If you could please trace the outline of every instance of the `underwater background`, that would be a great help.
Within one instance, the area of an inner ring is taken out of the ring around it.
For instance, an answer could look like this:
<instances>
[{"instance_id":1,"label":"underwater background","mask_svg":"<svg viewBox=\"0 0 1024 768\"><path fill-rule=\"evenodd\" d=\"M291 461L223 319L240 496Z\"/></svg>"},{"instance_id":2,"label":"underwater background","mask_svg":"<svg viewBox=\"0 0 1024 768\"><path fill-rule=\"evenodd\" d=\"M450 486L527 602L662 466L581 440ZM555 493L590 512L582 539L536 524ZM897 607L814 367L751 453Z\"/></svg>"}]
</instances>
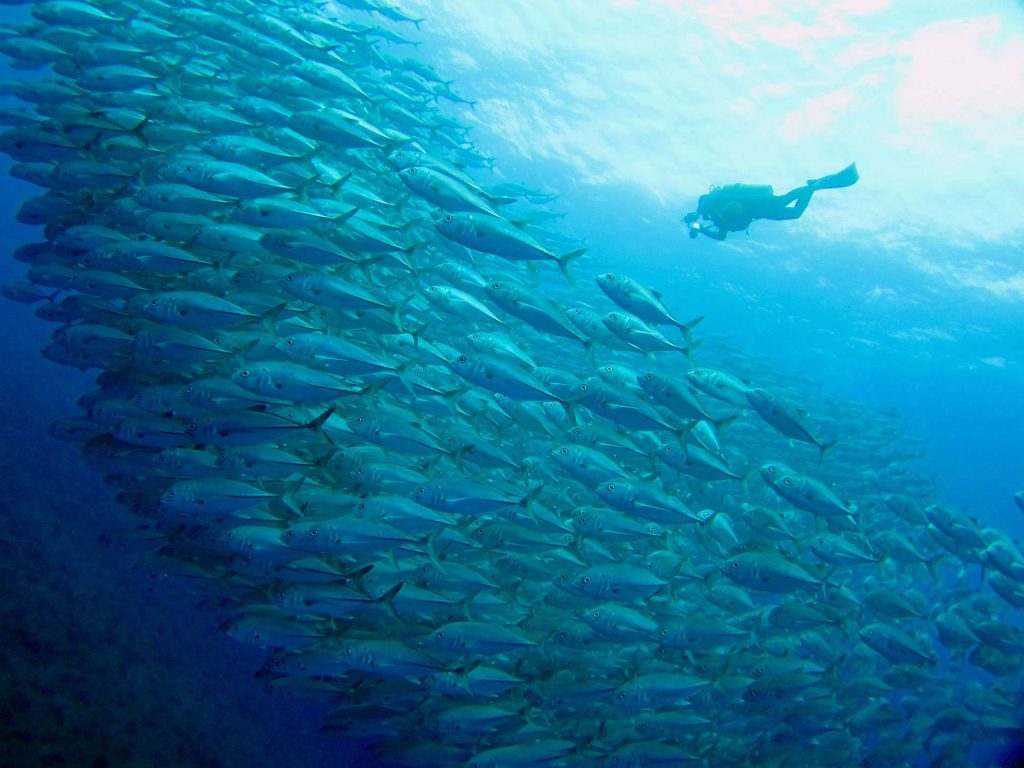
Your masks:
<instances>
[{"instance_id":1,"label":"underwater background","mask_svg":"<svg viewBox=\"0 0 1024 768\"><path fill-rule=\"evenodd\" d=\"M1024 533L1024 511L1013 500L1024 488L1024 250L1024 9L1016 2L898 4L867 0L830 3L502 2L404 0L401 7L417 24L330 3L318 11L396 31L419 45L380 47L431 64L470 105L441 100L441 112L468 128L473 147L495 165L470 173L483 186L514 182L558 196L548 207L564 215L541 226L567 242L582 242L589 250L573 263L576 287L543 262L532 275L564 304L577 292L597 305L596 275L619 272L659 291L666 306L686 320L702 315L692 359L784 385L821 424L830 407L858 421L828 424L825 437L848 441L900 445L895 455L862 468L858 485L889 472L919 478L920 505L945 504L1018 542ZM93 389L98 370L58 365L40 355L54 331L27 303L0 302L4 342L0 437L2 616L0 623L0 765L187 765L206 766L395 765L372 754L373 742L319 731L330 704L282 694L256 678L269 653L217 631L225 612L194 593L180 574L150 574L137 547L110 535L139 523L80 456L80 446L50 437L51 422L78 414L76 399ZM779 193L856 161L861 177L855 187L816 194L801 220L757 223L722 242L689 238L680 219L712 184L771 183ZM3 252L39 240L39 228L14 221L21 202L41 191L8 175L13 160L0 154ZM926 571L914 574L933 599L987 589L981 564L946 559L940 588L931 589ZM1013 730L1004 725L972 739L959 764L997 765ZM997 676L1018 698L1004 718L1019 722L1023 646L1016 645L1010 670ZM815 450L799 446L744 465L741 474L776 456L800 455L800 470L817 472ZM885 765L946 765L921 744ZM25 280L25 266L6 256L0 261L0 282ZM30 5L4 4L0 10L4 25L29 21ZM14 69L0 59L0 81L46 77L46 72ZM998 621L1020 628L1021 611L1004 606ZM963 663L959 673L990 683L989 674ZM945 689L922 687L916 696L951 696ZM774 753L764 764L793 765ZM679 356L680 376L693 366Z\"/></svg>"}]
</instances>

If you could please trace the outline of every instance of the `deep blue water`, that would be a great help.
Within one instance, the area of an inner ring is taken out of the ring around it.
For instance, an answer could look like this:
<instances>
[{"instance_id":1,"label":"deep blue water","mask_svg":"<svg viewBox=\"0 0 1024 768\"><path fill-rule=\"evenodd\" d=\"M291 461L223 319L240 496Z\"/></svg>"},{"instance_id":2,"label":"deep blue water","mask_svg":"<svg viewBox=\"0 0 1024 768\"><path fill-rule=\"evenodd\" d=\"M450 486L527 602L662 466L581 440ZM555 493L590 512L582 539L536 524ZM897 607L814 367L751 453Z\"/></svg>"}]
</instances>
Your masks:
<instances>
[{"instance_id":1,"label":"deep blue water","mask_svg":"<svg viewBox=\"0 0 1024 768\"><path fill-rule=\"evenodd\" d=\"M1024 536L1024 517L1011 500L1024 486L1024 329L1019 298L996 298L980 289L954 288L869 247L841 240L826 243L802 235L798 224L757 223L749 235L735 235L754 255L739 253L708 241L690 242L678 220L702 190L669 206L625 184L581 185L565 165L523 157L484 128L473 133L481 150L493 155L505 177L559 193L556 207L567 214L556 226L584 240L591 249L578 268L581 283L600 271L623 271L663 292L667 303L685 316L706 315L699 332L778 372L780 378L813 383L816 397L849 400L898 417L906 435L922 440L915 471L941 483L943 500L1016 537ZM120 712L134 728L153 727L158 737L148 758L156 761L166 740L194 740L201 750L194 765L370 765L369 756L348 753L349 745L316 734L323 707L269 694L253 676L265 656L217 633L215 611L193 608L194 599L172 580L157 583L135 570L131 546L103 544L102 533L133 524L112 501L112 494L75 455L74 447L50 439L47 430L52 419L76 413L75 398L89 389L93 375L54 365L37 354L51 331L25 305L0 302L5 374L0 381L5 519L1 539L10 561L38 564L44 582L65 585L63 594L47 598L57 611L77 613L88 661L65 655L60 661L85 677L66 684L99 691L94 702L120 701ZM33 189L8 178L6 157L0 159L0 194L4 251L33 238L34 230L12 221L17 203ZM121 701L125 690L168 697L155 702L147 720ZM118 659L127 681L96 678L111 667L94 660L97 654ZM478 82L466 76L456 86L466 96L479 95L474 86L494 87L485 71ZM979 246L971 258L1024 259L994 246ZM22 266L7 258L0 259L0 281L21 278ZM431 42L431 20L421 33L429 42L416 55L426 58L444 49L444 40ZM849 193L870 195L872 167L861 164L862 183ZM908 328L949 331L951 339L922 334L900 337ZM787 271L782 253L799 259L801 270ZM145 740L133 735L124 739L144 756ZM881 299L870 295L877 285L892 292ZM1008 361L1004 368L979 361L998 357ZM4 601L16 605L25 595L7 594ZM122 661L128 648L138 655L129 662ZM0 63L0 80L13 75ZM88 645L113 636L111 645ZM34 718L53 716L36 708ZM740 180L711 178L709 184Z\"/></svg>"}]
</instances>

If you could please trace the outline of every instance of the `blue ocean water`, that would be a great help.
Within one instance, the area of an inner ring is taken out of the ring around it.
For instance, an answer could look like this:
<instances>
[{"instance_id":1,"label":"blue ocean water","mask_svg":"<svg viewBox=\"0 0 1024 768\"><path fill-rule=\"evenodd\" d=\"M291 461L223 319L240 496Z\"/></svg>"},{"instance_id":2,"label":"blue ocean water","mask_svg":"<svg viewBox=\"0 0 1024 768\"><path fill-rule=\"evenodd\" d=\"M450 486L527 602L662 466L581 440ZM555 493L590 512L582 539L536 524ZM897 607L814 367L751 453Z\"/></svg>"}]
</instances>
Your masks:
<instances>
[{"instance_id":1,"label":"blue ocean water","mask_svg":"<svg viewBox=\"0 0 1024 768\"><path fill-rule=\"evenodd\" d=\"M736 182L775 183L824 174L856 159L862 176L858 186L831 194L845 198L843 216L863 205L864 227L852 235L832 235L815 227L831 213L822 194L798 222L759 222L723 243L689 240L679 220L705 188L669 200L625 179L593 180L563 158L509 141L507 130L487 124L487 103L508 90L543 89L552 73L545 67L514 69L482 39L454 37L456 5L409 4L426 18L421 32L402 24L401 32L425 41L413 54L453 76L460 94L482 101L473 111L452 106L446 110L472 126L475 145L494 158L501 177L555 192L565 217L552 227L583 239L591 249L576 268L581 284L603 271L622 271L661 291L667 304L686 316L705 315L700 331L708 342L812 390L816 400L848 400L898 420L905 435L920 440L920 454L908 460L917 474L939 482L941 500L1018 539L1024 534L1024 517L1011 498L1024 487L1024 367L1024 325L1020 322L1021 290L999 293L974 281L949 279L962 262L982 264L1012 286L1024 269L1020 240L1024 220L1013 223L1005 241L952 246L950 232L914 232L911 259L897 248L879 249L872 201L890 175L849 139L833 167L821 167L788 151L746 178L731 160L716 167L715 151L693 147L708 185ZM38 739L48 721L61 734L62 723L89 722L98 706L115 706L113 721L91 723L102 740L116 734L125 743L107 749L111 765L123 764L128 753L151 763L163 753L154 744L190 745L179 765L372 765L373 757L317 733L324 707L268 692L253 676L264 656L218 634L214 612L195 609L173 578L154 584L133 569L132 550L102 542L102 534L134 522L69 446L49 438L51 420L75 413L75 399L90 388L94 374L55 365L38 355L52 332L23 305L0 303L7 374L3 379L4 548L10 564L39 564L40 577L8 582L4 632L42 636L19 642L33 661L10 675L12 686L36 678L30 666L57 663L69 673L27 690L9 719L26 718L15 738ZM12 214L33 189L8 177L9 159L0 158L5 247L33 240L37 231L14 223ZM80 689L92 692L60 714L37 703L58 690ZM74 764L74 749L56 743L51 764ZM0 261L0 281L21 278L22 265ZM985 189L970 189L959 205L985 207ZM19 626L28 619L41 623L49 605L53 624L41 633ZM710 99L689 104L695 116L724 108ZM1005 23L1020 30L1019 7L1002 7ZM828 157L811 136L806 139L808 157ZM61 587L24 600L36 582ZM25 76L0 64L0 79ZM549 118L556 122L560 101L551 98ZM4 17L16 17L21 9L4 9ZM879 227L898 227L879 215ZM472 68L456 52L471 54ZM148 743L147 726L159 737ZM60 643L52 639L73 626ZM775 170L783 179L763 178Z\"/></svg>"}]
</instances>

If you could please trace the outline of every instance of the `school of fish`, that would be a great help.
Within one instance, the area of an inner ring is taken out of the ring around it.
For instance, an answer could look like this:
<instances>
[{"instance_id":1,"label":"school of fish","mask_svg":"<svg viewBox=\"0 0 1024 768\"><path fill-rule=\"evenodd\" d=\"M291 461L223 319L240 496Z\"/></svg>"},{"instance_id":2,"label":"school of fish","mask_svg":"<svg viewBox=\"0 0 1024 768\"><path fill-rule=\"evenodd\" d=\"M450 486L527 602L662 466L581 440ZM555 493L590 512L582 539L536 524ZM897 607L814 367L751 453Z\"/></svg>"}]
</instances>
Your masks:
<instances>
[{"instance_id":1,"label":"school of fish","mask_svg":"<svg viewBox=\"0 0 1024 768\"><path fill-rule=\"evenodd\" d=\"M54 423L53 435L74 442L143 523L134 533L151 571L176 573L217 609L223 632L268 651L261 676L273 688L331 703L323 730L362 740L388 765L486 768L704 766L967 766L974 743L1009 738L1024 719L1022 696L1024 557L1014 540L935 500L936 489L905 468L916 450L894 418L819 397L713 339L697 339L700 308L667 307L659 293L602 264L554 227L549 195L500 182L447 105L467 102L425 62L403 55L415 20L384 0L313 3L296 0L39 0L28 5L30 20L0 27L0 49L26 78L2 83L0 149L12 158L11 174L43 190L17 208L16 220L41 228L39 240L13 250L27 275L2 291L56 325L46 357L97 374L95 390L80 399L83 414Z\"/></svg>"}]
</instances>

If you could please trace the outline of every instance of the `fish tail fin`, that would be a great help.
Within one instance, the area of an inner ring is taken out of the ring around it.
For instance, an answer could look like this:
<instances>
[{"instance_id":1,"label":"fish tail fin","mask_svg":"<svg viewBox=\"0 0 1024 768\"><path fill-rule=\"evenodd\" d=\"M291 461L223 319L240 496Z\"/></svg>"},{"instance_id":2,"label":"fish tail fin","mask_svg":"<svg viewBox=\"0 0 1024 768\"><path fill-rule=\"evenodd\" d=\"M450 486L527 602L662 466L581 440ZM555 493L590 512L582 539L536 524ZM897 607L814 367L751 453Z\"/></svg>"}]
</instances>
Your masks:
<instances>
[{"instance_id":1,"label":"fish tail fin","mask_svg":"<svg viewBox=\"0 0 1024 768\"><path fill-rule=\"evenodd\" d=\"M146 147L150 147L150 144L147 140L144 134L144 129L150 121L150 115L146 114L140 123L131 129L130 133Z\"/></svg>"},{"instance_id":2,"label":"fish tail fin","mask_svg":"<svg viewBox=\"0 0 1024 768\"><path fill-rule=\"evenodd\" d=\"M688 339L685 347L680 347L679 349L686 358L688 362L692 364L694 361L692 355L696 348L702 344L704 340L699 340L695 342L691 341Z\"/></svg>"},{"instance_id":3,"label":"fish tail fin","mask_svg":"<svg viewBox=\"0 0 1024 768\"><path fill-rule=\"evenodd\" d=\"M231 359L235 364L237 366L245 365L248 353L260 343L261 339L257 338L248 342L244 345L233 352Z\"/></svg>"},{"instance_id":4,"label":"fish tail fin","mask_svg":"<svg viewBox=\"0 0 1024 768\"><path fill-rule=\"evenodd\" d=\"M698 422L694 421L690 421L685 426L672 430L684 452L687 450L688 435L694 428Z\"/></svg>"},{"instance_id":5,"label":"fish tail fin","mask_svg":"<svg viewBox=\"0 0 1024 768\"><path fill-rule=\"evenodd\" d=\"M417 215L396 228L396 229L404 234L407 234L418 226L424 221L425 217L421 215ZM430 244L424 241L425 242L417 242L405 250L410 250Z\"/></svg>"},{"instance_id":6,"label":"fish tail fin","mask_svg":"<svg viewBox=\"0 0 1024 768\"><path fill-rule=\"evenodd\" d=\"M271 333L276 333L276 329L271 322L275 317L287 307L290 302L286 301L271 307L263 313L258 315L257 318L264 323L264 324Z\"/></svg>"},{"instance_id":7,"label":"fish tail fin","mask_svg":"<svg viewBox=\"0 0 1024 768\"><path fill-rule=\"evenodd\" d=\"M323 431L323 427L326 422L334 412L336 406L330 406L321 414L306 424L302 425L305 428L320 433L333 445L334 443L327 434Z\"/></svg>"},{"instance_id":8,"label":"fish tail fin","mask_svg":"<svg viewBox=\"0 0 1024 768\"><path fill-rule=\"evenodd\" d=\"M717 747L721 740L722 736L715 732L710 738L710 742L706 748L699 751L699 754L703 765L707 766L712 763L709 762Z\"/></svg>"},{"instance_id":9,"label":"fish tail fin","mask_svg":"<svg viewBox=\"0 0 1024 768\"><path fill-rule=\"evenodd\" d=\"M341 175L338 179L331 183L328 187L334 194L340 194L341 189L352 176L354 172L352 171L348 171ZM319 146L318 148L314 151L319 151Z\"/></svg>"},{"instance_id":10,"label":"fish tail fin","mask_svg":"<svg viewBox=\"0 0 1024 768\"><path fill-rule=\"evenodd\" d=\"M407 332L412 338L413 342L413 346L416 350L419 348L420 336L430 325L430 321L425 321L417 328L411 329ZM413 360L409 362L417 362Z\"/></svg>"},{"instance_id":11,"label":"fish tail fin","mask_svg":"<svg viewBox=\"0 0 1024 768\"><path fill-rule=\"evenodd\" d=\"M340 576L340 580L344 583L351 581L357 581L372 571L374 566L372 564L358 568L353 571L346 572Z\"/></svg>"},{"instance_id":12,"label":"fish tail fin","mask_svg":"<svg viewBox=\"0 0 1024 768\"><path fill-rule=\"evenodd\" d=\"M575 287L576 282L571 269L571 262L586 253L588 249L584 248L577 249L561 255L557 257L559 267L570 286Z\"/></svg>"},{"instance_id":13,"label":"fish tail fin","mask_svg":"<svg viewBox=\"0 0 1024 768\"><path fill-rule=\"evenodd\" d=\"M716 430L721 430L730 425L742 416L740 412L717 419L712 418L708 420L712 423Z\"/></svg>"},{"instance_id":14,"label":"fish tail fin","mask_svg":"<svg viewBox=\"0 0 1024 768\"><path fill-rule=\"evenodd\" d=\"M564 410L571 425L576 426L578 423L575 408L576 403L564 400L558 400Z\"/></svg>"},{"instance_id":15,"label":"fish tail fin","mask_svg":"<svg viewBox=\"0 0 1024 768\"><path fill-rule=\"evenodd\" d=\"M592 366L596 365L594 351L596 343L594 340L580 340L584 348L585 355L588 361Z\"/></svg>"},{"instance_id":16,"label":"fish tail fin","mask_svg":"<svg viewBox=\"0 0 1024 768\"><path fill-rule=\"evenodd\" d=\"M527 508L532 504L544 489L544 483L538 483L528 490L526 494L520 502L520 506Z\"/></svg>"},{"instance_id":17,"label":"fish tail fin","mask_svg":"<svg viewBox=\"0 0 1024 768\"><path fill-rule=\"evenodd\" d=\"M509 196L493 195L485 192L484 196L492 205L497 206L508 205L517 202L518 198Z\"/></svg>"},{"instance_id":18,"label":"fish tail fin","mask_svg":"<svg viewBox=\"0 0 1024 768\"><path fill-rule=\"evenodd\" d=\"M303 517L303 511L300 503L295 500L294 495L304 483L306 479L306 475L301 475L298 480L288 487L286 491L281 495L280 500L284 507L294 514L297 517Z\"/></svg>"},{"instance_id":19,"label":"fish tail fin","mask_svg":"<svg viewBox=\"0 0 1024 768\"><path fill-rule=\"evenodd\" d=\"M406 374L405 370L397 370L393 372L393 377L398 380L403 387L411 396L416 397L416 392L410 380ZM409 363L414 362L410 360Z\"/></svg>"},{"instance_id":20,"label":"fish tail fin","mask_svg":"<svg viewBox=\"0 0 1024 768\"><path fill-rule=\"evenodd\" d=\"M837 439L824 443L817 444L819 451L819 460L818 462L819 466L822 464L825 457L826 452L828 451L836 445L838 441L838 437Z\"/></svg>"},{"instance_id":21,"label":"fish tail fin","mask_svg":"<svg viewBox=\"0 0 1024 768\"><path fill-rule=\"evenodd\" d=\"M675 323L687 341L690 341L692 331L705 317L705 315L701 315L688 321Z\"/></svg>"},{"instance_id":22,"label":"fish tail fin","mask_svg":"<svg viewBox=\"0 0 1024 768\"><path fill-rule=\"evenodd\" d=\"M404 580L388 590L382 595L374 600L374 602L381 603L385 606L394 618L400 620L402 618L396 609L393 603L393 599L401 590L405 583Z\"/></svg>"},{"instance_id":23,"label":"fish tail fin","mask_svg":"<svg viewBox=\"0 0 1024 768\"><path fill-rule=\"evenodd\" d=\"M355 215L361 210L358 206L354 206L351 211L346 212L333 217L332 222L336 224L344 222ZM379 258L383 258L383 254L379 257Z\"/></svg>"}]
</instances>

